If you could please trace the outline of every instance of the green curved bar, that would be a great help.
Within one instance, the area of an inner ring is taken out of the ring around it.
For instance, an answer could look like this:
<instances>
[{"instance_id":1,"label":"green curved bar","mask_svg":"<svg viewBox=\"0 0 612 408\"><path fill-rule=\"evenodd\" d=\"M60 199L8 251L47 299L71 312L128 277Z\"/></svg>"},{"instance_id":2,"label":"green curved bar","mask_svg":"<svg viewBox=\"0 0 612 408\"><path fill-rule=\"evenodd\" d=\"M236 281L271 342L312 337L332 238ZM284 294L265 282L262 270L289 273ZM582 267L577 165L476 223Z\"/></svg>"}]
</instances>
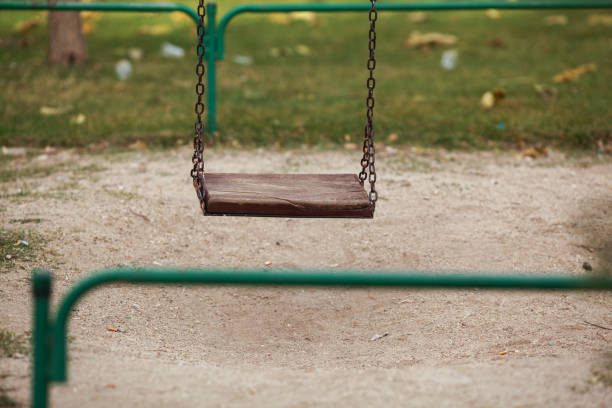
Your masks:
<instances>
[{"instance_id":1,"label":"green curved bar","mask_svg":"<svg viewBox=\"0 0 612 408\"><path fill-rule=\"evenodd\" d=\"M72 287L61 303L53 323L52 340L51 381L65 382L67 378L67 354L66 343L67 325L72 308L85 293L96 287L112 283L165 284L171 283L217 285L225 284L236 285L274 285L297 286L348 287L378 287L395 288L399 287L513 289L550 290L612 290L612 277L541 276L432 274L424 272L369 272L339 271L329 272L317 270L311 271L232 270L214 269L170 269L121 268L104 271L85 278Z\"/></svg>"},{"instance_id":2,"label":"green curved bar","mask_svg":"<svg viewBox=\"0 0 612 408\"><path fill-rule=\"evenodd\" d=\"M181 4L167 3L120 3L116 2L102 3L59 2L54 4L50 4L46 2L0 2L0 10L4 9L11 10L44 10L67 11L98 11L121 12L171 12L178 11L187 14L194 22L197 25L199 19L196 11L187 6Z\"/></svg>"},{"instance_id":3,"label":"green curved bar","mask_svg":"<svg viewBox=\"0 0 612 408\"><path fill-rule=\"evenodd\" d=\"M382 2L376 4L376 10L381 11L441 11L464 10L503 9L523 10L536 9L579 9L612 8L612 1L578 1L521 1L513 2L491 1L465 1L442 3L444 2L414 3L392 3ZM371 6L369 2L349 3L291 4L259 4L238 6L231 9L223 16L218 27L217 50L217 58L221 60L225 59L225 31L230 21L239 14L248 13L284 13L308 11L313 12L348 12L369 11Z\"/></svg>"}]
</instances>

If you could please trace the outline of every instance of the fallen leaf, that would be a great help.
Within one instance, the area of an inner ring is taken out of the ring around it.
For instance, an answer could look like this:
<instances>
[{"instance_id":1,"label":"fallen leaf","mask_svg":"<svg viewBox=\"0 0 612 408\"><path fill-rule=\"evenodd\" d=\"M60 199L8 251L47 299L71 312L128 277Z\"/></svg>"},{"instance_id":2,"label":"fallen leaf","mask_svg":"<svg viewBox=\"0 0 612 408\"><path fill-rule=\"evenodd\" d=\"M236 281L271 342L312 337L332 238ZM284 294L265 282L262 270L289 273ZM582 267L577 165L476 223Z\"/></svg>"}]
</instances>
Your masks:
<instances>
[{"instance_id":1,"label":"fallen leaf","mask_svg":"<svg viewBox=\"0 0 612 408\"><path fill-rule=\"evenodd\" d=\"M548 153L547 147L543 146L538 146L530 148L529 148L523 151L522 153L522 157L528 157L534 159L541 156L546 156Z\"/></svg>"},{"instance_id":2,"label":"fallen leaf","mask_svg":"<svg viewBox=\"0 0 612 408\"><path fill-rule=\"evenodd\" d=\"M348 134L345 134L344 137L345 142L350 142L351 138L352 137Z\"/></svg>"},{"instance_id":3,"label":"fallen leaf","mask_svg":"<svg viewBox=\"0 0 612 408\"><path fill-rule=\"evenodd\" d=\"M179 11L175 11L171 13L171 18L174 23L182 24L183 23L190 23L192 22L191 17L184 13Z\"/></svg>"},{"instance_id":4,"label":"fallen leaf","mask_svg":"<svg viewBox=\"0 0 612 408\"><path fill-rule=\"evenodd\" d=\"M568 24L568 20L567 16L563 15L550 15L552 16L547 16L545 19L545 23L548 25L566 25Z\"/></svg>"},{"instance_id":5,"label":"fallen leaf","mask_svg":"<svg viewBox=\"0 0 612 408\"><path fill-rule=\"evenodd\" d=\"M576 68L566 70L559 74L553 77L553 81L557 83L575 82L583 75L597 70L597 66L593 63L589 64L582 65Z\"/></svg>"},{"instance_id":6,"label":"fallen leaf","mask_svg":"<svg viewBox=\"0 0 612 408\"><path fill-rule=\"evenodd\" d=\"M43 106L39 109L41 115L48 116L59 115L64 114L72 110L72 106L55 107Z\"/></svg>"},{"instance_id":7,"label":"fallen leaf","mask_svg":"<svg viewBox=\"0 0 612 408\"><path fill-rule=\"evenodd\" d=\"M118 328L112 327L110 327L106 330L113 332L119 332Z\"/></svg>"},{"instance_id":8,"label":"fallen leaf","mask_svg":"<svg viewBox=\"0 0 612 408\"><path fill-rule=\"evenodd\" d=\"M406 41L405 44L407 47L414 48L421 48L439 46L451 46L457 44L457 37L453 35L434 32L426 33L421 33L418 31L414 31Z\"/></svg>"},{"instance_id":9,"label":"fallen leaf","mask_svg":"<svg viewBox=\"0 0 612 408\"><path fill-rule=\"evenodd\" d=\"M152 25L140 26L138 30L140 34L144 34L148 35L159 36L167 34L171 32L172 31L172 27L168 25L160 24L156 25Z\"/></svg>"},{"instance_id":10,"label":"fallen leaf","mask_svg":"<svg viewBox=\"0 0 612 408\"><path fill-rule=\"evenodd\" d=\"M601 14L597 15L593 15L589 16L588 21L589 24L594 25L612 25L612 14Z\"/></svg>"},{"instance_id":11,"label":"fallen leaf","mask_svg":"<svg viewBox=\"0 0 612 408\"><path fill-rule=\"evenodd\" d=\"M304 11L302 12L294 12L290 13L290 20L297 21L302 21L310 24L313 25L318 23L318 19L317 15L313 12Z\"/></svg>"},{"instance_id":12,"label":"fallen leaf","mask_svg":"<svg viewBox=\"0 0 612 408\"><path fill-rule=\"evenodd\" d=\"M80 113L77 115L72 117L71 119L71 123L79 125L83 124L86 120L86 116L84 114Z\"/></svg>"},{"instance_id":13,"label":"fallen leaf","mask_svg":"<svg viewBox=\"0 0 612 408\"><path fill-rule=\"evenodd\" d=\"M301 44L300 44L295 47L295 49L297 54L303 56L310 56L311 54L311 50L308 46Z\"/></svg>"},{"instance_id":14,"label":"fallen leaf","mask_svg":"<svg viewBox=\"0 0 612 408\"><path fill-rule=\"evenodd\" d=\"M37 27L41 25L41 18L40 16L36 16L27 20L18 22L14 25L14 30L22 35L25 35L29 33L32 29Z\"/></svg>"},{"instance_id":15,"label":"fallen leaf","mask_svg":"<svg viewBox=\"0 0 612 408\"><path fill-rule=\"evenodd\" d=\"M481 107L486 110L490 109L494 106L495 102L495 99L493 93L489 91L488 91L482 95L480 103Z\"/></svg>"},{"instance_id":16,"label":"fallen leaf","mask_svg":"<svg viewBox=\"0 0 612 408\"><path fill-rule=\"evenodd\" d=\"M482 95L480 103L482 108L486 110L490 109L496 104L500 101L505 98L506 94L506 90L503 88L496 88L491 91L489 91Z\"/></svg>"},{"instance_id":17,"label":"fallen leaf","mask_svg":"<svg viewBox=\"0 0 612 408\"><path fill-rule=\"evenodd\" d=\"M132 150L141 150L147 148L146 143L140 140L137 141L132 143L128 145L128 148Z\"/></svg>"},{"instance_id":18,"label":"fallen leaf","mask_svg":"<svg viewBox=\"0 0 612 408\"><path fill-rule=\"evenodd\" d=\"M427 13L420 11L416 11L418 12L412 12L408 13L408 20L412 23L420 23L424 22L428 20L428 16Z\"/></svg>"},{"instance_id":19,"label":"fallen leaf","mask_svg":"<svg viewBox=\"0 0 612 408\"><path fill-rule=\"evenodd\" d=\"M391 133L388 137L387 139L389 143L392 143L397 141L398 139L398 135L395 133Z\"/></svg>"},{"instance_id":20,"label":"fallen leaf","mask_svg":"<svg viewBox=\"0 0 612 408\"><path fill-rule=\"evenodd\" d=\"M270 267L272 265L272 261L267 261L263 264L267 267Z\"/></svg>"},{"instance_id":21,"label":"fallen leaf","mask_svg":"<svg viewBox=\"0 0 612 408\"><path fill-rule=\"evenodd\" d=\"M506 350L499 352L498 355L506 355L510 352L507 350Z\"/></svg>"},{"instance_id":22,"label":"fallen leaf","mask_svg":"<svg viewBox=\"0 0 612 408\"><path fill-rule=\"evenodd\" d=\"M550 100L555 98L557 94L557 90L556 88L545 85L539 84L534 84L534 89L542 98L546 100Z\"/></svg>"},{"instance_id":23,"label":"fallen leaf","mask_svg":"<svg viewBox=\"0 0 612 408\"><path fill-rule=\"evenodd\" d=\"M277 24L286 25L290 23L291 22L291 18L289 14L285 13L271 13L268 17L271 22Z\"/></svg>"},{"instance_id":24,"label":"fallen leaf","mask_svg":"<svg viewBox=\"0 0 612 408\"><path fill-rule=\"evenodd\" d=\"M492 38L488 40L487 43L490 47L497 48L505 48L505 43L502 39L496 38Z\"/></svg>"},{"instance_id":25,"label":"fallen leaf","mask_svg":"<svg viewBox=\"0 0 612 408\"><path fill-rule=\"evenodd\" d=\"M500 19L502 16L498 9L487 9L485 12L485 14L488 18L493 19Z\"/></svg>"},{"instance_id":26,"label":"fallen leaf","mask_svg":"<svg viewBox=\"0 0 612 408\"><path fill-rule=\"evenodd\" d=\"M114 384L108 384L107 383L106 388L113 389L117 388L116 387L116 385Z\"/></svg>"},{"instance_id":27,"label":"fallen leaf","mask_svg":"<svg viewBox=\"0 0 612 408\"><path fill-rule=\"evenodd\" d=\"M86 35L91 33L94 31L95 27L96 26L92 23L90 22L83 22L82 25L82 33Z\"/></svg>"}]
</instances>

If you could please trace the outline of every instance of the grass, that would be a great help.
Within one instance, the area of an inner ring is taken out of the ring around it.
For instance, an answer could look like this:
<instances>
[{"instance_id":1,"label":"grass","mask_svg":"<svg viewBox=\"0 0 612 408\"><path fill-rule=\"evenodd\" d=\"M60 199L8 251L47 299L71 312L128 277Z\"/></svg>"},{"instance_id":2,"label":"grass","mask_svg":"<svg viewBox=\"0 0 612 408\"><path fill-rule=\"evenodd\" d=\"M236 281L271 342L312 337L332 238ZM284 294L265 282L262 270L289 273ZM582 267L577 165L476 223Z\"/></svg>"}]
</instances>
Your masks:
<instances>
[{"instance_id":1,"label":"grass","mask_svg":"<svg viewBox=\"0 0 612 408\"><path fill-rule=\"evenodd\" d=\"M412 24L404 13L382 13L378 24L376 110L377 139L389 143L456 148L490 148L542 144L571 149L594 149L597 141L612 142L612 69L611 26L588 24L589 17L602 11L503 11L500 19L494 20L479 12L430 12L428 21ZM172 146L190 143L194 116L194 24L170 15L104 13L87 38L91 60L81 67L49 67L46 63L46 31L43 24L23 36L14 31L14 23L33 17L36 13L8 12L0 14L0 71L0 87L5 90L0 96L0 145L29 146L86 146L107 142L113 146L125 146L140 139L150 146ZM318 15L314 26L301 20L277 25L266 15L240 16L228 26L226 60L218 63L218 118L220 129L215 142L237 146L277 145L291 147L304 144L328 146L360 141L364 124L367 33L365 14ZM412 31L452 33L458 37L458 66L449 72L439 66L444 47L420 50L405 48L404 41ZM134 74L125 83L116 80L114 66L133 46L143 50L144 58L133 63ZM553 84L552 77L563 70L589 63L597 64L598 70L573 83ZM505 100L490 111L483 111L479 104L482 93L501 86L508 92ZM160 45L165 41L184 47L188 56L182 59L161 58ZM554 87L558 91L554 100L544 100L534 89L535 83ZM545 17L562 13L568 17L568 25L546 26ZM46 117L39 112L42 106L67 109L66 113ZM143 34L143 27L164 27L169 31L162 35ZM219 17L231 7L246 2L233 0L220 3ZM253 65L241 65L233 61L236 56L251 56ZM503 48L489 46L488 41L496 39L504 43ZM73 119L82 113L86 121L78 125ZM387 141L389 134L397 134L397 141ZM32 44L25 48L19 44L24 40Z\"/></svg>"},{"instance_id":2,"label":"grass","mask_svg":"<svg viewBox=\"0 0 612 408\"><path fill-rule=\"evenodd\" d=\"M29 353L29 349L27 346L27 340L22 336L15 335L15 334L8 330L0 329L0 358L12 357L18 354L24 355Z\"/></svg>"},{"instance_id":3,"label":"grass","mask_svg":"<svg viewBox=\"0 0 612 408\"><path fill-rule=\"evenodd\" d=\"M32 262L38 259L43 252L45 241L39 234L33 231L25 230L3 230L0 230L0 273L12 270L15 266L17 262Z\"/></svg>"}]
</instances>

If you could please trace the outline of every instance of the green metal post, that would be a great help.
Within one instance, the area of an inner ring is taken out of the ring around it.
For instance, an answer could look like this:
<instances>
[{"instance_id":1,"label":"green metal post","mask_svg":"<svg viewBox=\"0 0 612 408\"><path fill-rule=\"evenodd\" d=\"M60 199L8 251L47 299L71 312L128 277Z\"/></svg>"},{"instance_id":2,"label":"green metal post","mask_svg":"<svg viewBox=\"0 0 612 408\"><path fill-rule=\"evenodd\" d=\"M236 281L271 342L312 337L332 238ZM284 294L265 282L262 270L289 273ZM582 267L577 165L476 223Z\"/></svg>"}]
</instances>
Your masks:
<instances>
[{"instance_id":1,"label":"green metal post","mask_svg":"<svg viewBox=\"0 0 612 408\"><path fill-rule=\"evenodd\" d=\"M205 56L207 63L207 83L208 87L207 91L208 115L208 122L209 138L214 139L214 133L217 129L216 116L216 78L217 40L216 23L217 7L216 3L209 2L206 7L207 19L206 36L205 40L206 46L206 52Z\"/></svg>"},{"instance_id":2,"label":"green metal post","mask_svg":"<svg viewBox=\"0 0 612 408\"><path fill-rule=\"evenodd\" d=\"M31 397L31 404L33 408L46 408L48 399L48 388L50 377L50 342L49 306L51 287L51 276L49 272L44 270L35 270L33 277L33 294L34 298L33 317L34 326L33 333L33 351Z\"/></svg>"}]
</instances>

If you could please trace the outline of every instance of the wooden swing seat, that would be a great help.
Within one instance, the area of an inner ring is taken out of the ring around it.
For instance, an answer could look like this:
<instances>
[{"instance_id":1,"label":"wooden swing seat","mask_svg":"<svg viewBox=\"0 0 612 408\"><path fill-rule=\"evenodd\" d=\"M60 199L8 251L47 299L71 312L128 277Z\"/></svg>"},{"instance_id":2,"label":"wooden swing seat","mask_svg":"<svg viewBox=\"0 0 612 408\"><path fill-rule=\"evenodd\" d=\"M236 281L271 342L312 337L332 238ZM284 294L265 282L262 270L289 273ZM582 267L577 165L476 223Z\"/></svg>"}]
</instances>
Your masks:
<instances>
[{"instance_id":1,"label":"wooden swing seat","mask_svg":"<svg viewBox=\"0 0 612 408\"><path fill-rule=\"evenodd\" d=\"M207 173L204 177L204 183L206 210L207 215L279 216L284 217L322 217L373 218L373 210L363 185L355 174L246 174L224 173Z\"/></svg>"}]
</instances>

